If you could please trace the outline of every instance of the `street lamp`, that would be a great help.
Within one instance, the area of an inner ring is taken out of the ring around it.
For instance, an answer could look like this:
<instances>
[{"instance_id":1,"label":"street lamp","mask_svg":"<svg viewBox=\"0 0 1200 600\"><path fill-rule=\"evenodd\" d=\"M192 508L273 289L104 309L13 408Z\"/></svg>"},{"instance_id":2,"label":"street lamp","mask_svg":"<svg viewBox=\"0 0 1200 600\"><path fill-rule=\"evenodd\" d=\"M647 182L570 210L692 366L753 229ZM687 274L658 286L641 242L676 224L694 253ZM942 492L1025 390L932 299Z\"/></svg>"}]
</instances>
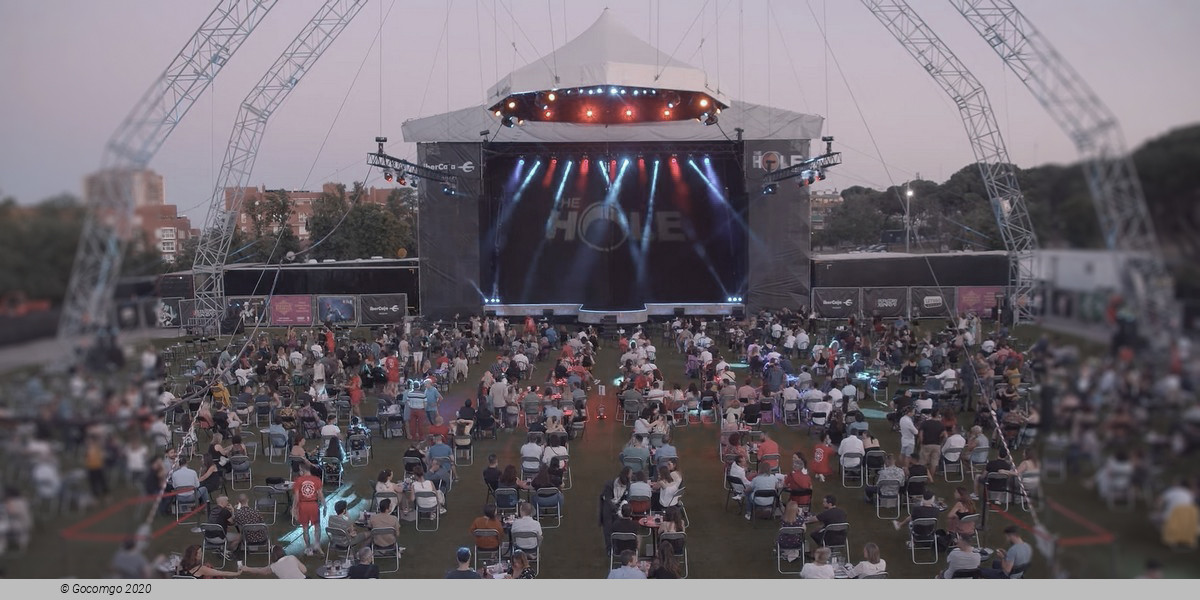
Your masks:
<instances>
[{"instance_id":1,"label":"street lamp","mask_svg":"<svg viewBox=\"0 0 1200 600\"><path fill-rule=\"evenodd\" d=\"M912 232L910 210L910 203L914 193L906 181L906 186L904 206L905 232L905 251L907 254L910 250L910 240L912 236Z\"/></svg>"}]
</instances>

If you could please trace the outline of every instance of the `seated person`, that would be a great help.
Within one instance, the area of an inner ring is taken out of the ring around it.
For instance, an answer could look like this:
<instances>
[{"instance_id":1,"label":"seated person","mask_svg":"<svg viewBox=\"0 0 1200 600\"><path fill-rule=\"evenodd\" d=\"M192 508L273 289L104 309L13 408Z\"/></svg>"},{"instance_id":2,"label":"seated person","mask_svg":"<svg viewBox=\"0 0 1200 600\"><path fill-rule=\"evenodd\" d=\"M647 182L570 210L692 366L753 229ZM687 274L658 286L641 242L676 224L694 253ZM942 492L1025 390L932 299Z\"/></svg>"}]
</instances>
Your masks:
<instances>
[{"instance_id":1,"label":"seated person","mask_svg":"<svg viewBox=\"0 0 1200 600\"><path fill-rule=\"evenodd\" d=\"M832 495L826 495L823 500L823 511L814 516L809 516L807 523L821 523L822 527L811 534L811 538L819 545L834 546L845 544L846 540L846 532L825 532L825 528L832 524L848 522L845 510L838 507L836 497Z\"/></svg>"}]
</instances>

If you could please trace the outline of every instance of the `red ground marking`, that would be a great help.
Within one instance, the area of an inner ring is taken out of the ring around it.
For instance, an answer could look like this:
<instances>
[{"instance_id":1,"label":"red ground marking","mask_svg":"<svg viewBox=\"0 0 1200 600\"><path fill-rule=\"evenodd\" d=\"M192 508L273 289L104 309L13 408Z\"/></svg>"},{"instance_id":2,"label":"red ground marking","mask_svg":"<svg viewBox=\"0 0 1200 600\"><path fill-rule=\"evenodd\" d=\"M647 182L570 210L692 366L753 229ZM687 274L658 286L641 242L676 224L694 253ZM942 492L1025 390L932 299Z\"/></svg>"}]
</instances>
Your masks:
<instances>
[{"instance_id":1,"label":"red ground marking","mask_svg":"<svg viewBox=\"0 0 1200 600\"><path fill-rule=\"evenodd\" d=\"M158 501L158 495L147 495L126 499L61 530L60 534L63 538L76 541L121 542L128 538L130 534L118 533L106 533L90 532L86 530L97 523L126 508L135 505ZM191 517L203 509L205 505L201 505L180 517L173 522L153 532L151 538L157 538L178 525L181 521ZM164 498L176 496L180 491L174 491L162 494Z\"/></svg>"},{"instance_id":2,"label":"red ground marking","mask_svg":"<svg viewBox=\"0 0 1200 600\"><path fill-rule=\"evenodd\" d=\"M1092 531L1097 535L1065 538L1059 538L1055 544L1059 547L1063 547L1110 544L1115 540L1115 536L1092 522L1052 501L1047 500L1049 506L1074 522ZM1006 518L1019 527L1043 539L1048 539L1050 535L1035 529L1027 523L1007 512L998 512L998 514Z\"/></svg>"}]
</instances>

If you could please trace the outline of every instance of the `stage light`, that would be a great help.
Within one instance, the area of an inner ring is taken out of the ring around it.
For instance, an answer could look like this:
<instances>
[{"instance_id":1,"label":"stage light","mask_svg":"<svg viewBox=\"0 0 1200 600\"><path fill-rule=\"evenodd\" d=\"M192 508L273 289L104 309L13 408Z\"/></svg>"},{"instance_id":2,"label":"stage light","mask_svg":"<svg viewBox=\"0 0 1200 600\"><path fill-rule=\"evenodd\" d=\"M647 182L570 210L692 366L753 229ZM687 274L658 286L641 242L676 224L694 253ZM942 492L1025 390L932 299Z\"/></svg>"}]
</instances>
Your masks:
<instances>
[{"instance_id":1,"label":"stage light","mask_svg":"<svg viewBox=\"0 0 1200 600\"><path fill-rule=\"evenodd\" d=\"M612 94L616 94L618 93L618 89L616 88L610 88L609 93Z\"/></svg>"},{"instance_id":2,"label":"stage light","mask_svg":"<svg viewBox=\"0 0 1200 600\"><path fill-rule=\"evenodd\" d=\"M624 113L627 118L631 118L633 115L633 110L631 109L626 109Z\"/></svg>"},{"instance_id":3,"label":"stage light","mask_svg":"<svg viewBox=\"0 0 1200 600\"><path fill-rule=\"evenodd\" d=\"M664 110L663 113L664 117L668 117L671 115L671 111L668 109L666 110Z\"/></svg>"},{"instance_id":4,"label":"stage light","mask_svg":"<svg viewBox=\"0 0 1200 600\"><path fill-rule=\"evenodd\" d=\"M502 114L503 113L499 110L498 110L494 112L495 116L500 117Z\"/></svg>"},{"instance_id":5,"label":"stage light","mask_svg":"<svg viewBox=\"0 0 1200 600\"><path fill-rule=\"evenodd\" d=\"M703 122L707 126L715 125L719 121L715 113L713 114L708 114Z\"/></svg>"},{"instance_id":6,"label":"stage light","mask_svg":"<svg viewBox=\"0 0 1200 600\"><path fill-rule=\"evenodd\" d=\"M594 93L594 91L593 90L589 90L586 92L590 95L593 95Z\"/></svg>"},{"instance_id":7,"label":"stage light","mask_svg":"<svg viewBox=\"0 0 1200 600\"><path fill-rule=\"evenodd\" d=\"M524 157L520 157L519 160L519 164L522 165L526 162L526 159Z\"/></svg>"},{"instance_id":8,"label":"stage light","mask_svg":"<svg viewBox=\"0 0 1200 600\"><path fill-rule=\"evenodd\" d=\"M636 96L639 95L639 90L637 90L635 89L632 93L632 95Z\"/></svg>"},{"instance_id":9,"label":"stage light","mask_svg":"<svg viewBox=\"0 0 1200 600\"><path fill-rule=\"evenodd\" d=\"M548 94L548 100L552 102L556 100L556 94L552 92Z\"/></svg>"},{"instance_id":10,"label":"stage light","mask_svg":"<svg viewBox=\"0 0 1200 600\"><path fill-rule=\"evenodd\" d=\"M705 164L711 164L711 161L710 157L706 156L703 158Z\"/></svg>"},{"instance_id":11,"label":"stage light","mask_svg":"<svg viewBox=\"0 0 1200 600\"><path fill-rule=\"evenodd\" d=\"M517 123L517 119L511 115L504 118L501 123L504 127L512 128Z\"/></svg>"},{"instance_id":12,"label":"stage light","mask_svg":"<svg viewBox=\"0 0 1200 600\"><path fill-rule=\"evenodd\" d=\"M518 125L523 125L525 124L525 120L523 119L518 119L516 123Z\"/></svg>"},{"instance_id":13,"label":"stage light","mask_svg":"<svg viewBox=\"0 0 1200 600\"><path fill-rule=\"evenodd\" d=\"M603 88L596 88L594 93L601 94L604 92Z\"/></svg>"},{"instance_id":14,"label":"stage light","mask_svg":"<svg viewBox=\"0 0 1200 600\"><path fill-rule=\"evenodd\" d=\"M393 172L389 169L385 169L383 175L384 179L388 182L392 182L394 178Z\"/></svg>"},{"instance_id":15,"label":"stage light","mask_svg":"<svg viewBox=\"0 0 1200 600\"><path fill-rule=\"evenodd\" d=\"M702 107L707 107L709 103L709 101L705 98L701 98L699 101L699 105Z\"/></svg>"},{"instance_id":16,"label":"stage light","mask_svg":"<svg viewBox=\"0 0 1200 600\"><path fill-rule=\"evenodd\" d=\"M556 165L557 163L557 158L555 157L551 157L550 164L552 165Z\"/></svg>"},{"instance_id":17,"label":"stage light","mask_svg":"<svg viewBox=\"0 0 1200 600\"><path fill-rule=\"evenodd\" d=\"M826 175L823 171L819 171L818 174L817 179L821 181L823 181L826 179Z\"/></svg>"},{"instance_id":18,"label":"stage light","mask_svg":"<svg viewBox=\"0 0 1200 600\"><path fill-rule=\"evenodd\" d=\"M810 174L807 179L807 184L812 186L813 182L814 184L816 179L814 175Z\"/></svg>"},{"instance_id":19,"label":"stage light","mask_svg":"<svg viewBox=\"0 0 1200 600\"><path fill-rule=\"evenodd\" d=\"M444 185L442 189L443 194L450 196L454 196L458 194L455 187L451 185Z\"/></svg>"},{"instance_id":20,"label":"stage light","mask_svg":"<svg viewBox=\"0 0 1200 600\"><path fill-rule=\"evenodd\" d=\"M547 110L548 111L545 111L544 115L546 118L550 118L552 114L551 111Z\"/></svg>"},{"instance_id":21,"label":"stage light","mask_svg":"<svg viewBox=\"0 0 1200 600\"><path fill-rule=\"evenodd\" d=\"M762 191L763 195L772 195L776 193L777 189L777 185L773 183L763 186Z\"/></svg>"},{"instance_id":22,"label":"stage light","mask_svg":"<svg viewBox=\"0 0 1200 600\"><path fill-rule=\"evenodd\" d=\"M591 109L587 109L585 114L587 118L592 118L594 115L594 111Z\"/></svg>"},{"instance_id":23,"label":"stage light","mask_svg":"<svg viewBox=\"0 0 1200 600\"><path fill-rule=\"evenodd\" d=\"M397 177L396 183L401 186L402 186L406 185L406 181L404 177L402 176L398 178Z\"/></svg>"},{"instance_id":24,"label":"stage light","mask_svg":"<svg viewBox=\"0 0 1200 600\"><path fill-rule=\"evenodd\" d=\"M515 109L517 105L515 101L510 100L507 106L508 106L509 109Z\"/></svg>"},{"instance_id":25,"label":"stage light","mask_svg":"<svg viewBox=\"0 0 1200 600\"><path fill-rule=\"evenodd\" d=\"M670 161L672 165L677 165L678 161L677 155L672 155Z\"/></svg>"}]
</instances>

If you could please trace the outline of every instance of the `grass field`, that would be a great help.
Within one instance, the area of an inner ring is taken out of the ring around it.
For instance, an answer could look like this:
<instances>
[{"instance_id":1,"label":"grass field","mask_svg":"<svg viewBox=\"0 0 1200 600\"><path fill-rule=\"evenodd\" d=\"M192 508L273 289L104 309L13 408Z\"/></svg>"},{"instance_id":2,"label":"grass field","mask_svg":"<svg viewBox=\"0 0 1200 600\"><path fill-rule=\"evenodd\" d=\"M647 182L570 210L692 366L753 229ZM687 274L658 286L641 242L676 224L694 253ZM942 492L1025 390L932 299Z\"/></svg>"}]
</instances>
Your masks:
<instances>
[{"instance_id":1,"label":"grass field","mask_svg":"<svg viewBox=\"0 0 1200 600\"><path fill-rule=\"evenodd\" d=\"M675 429L674 437L687 490L689 569L692 578L778 578L774 554L775 523L766 520L750 523L732 509L724 511L723 475L718 455L719 426L709 424ZM1060 539L1095 537L1095 528L1113 535L1113 543L1065 547L1059 551L1059 562L1073 577L1134 577L1151 556L1164 562L1169 577L1200 577L1200 561L1195 553L1176 554L1162 547L1147 519L1144 503L1131 512L1113 513L1077 480L1045 485L1048 497L1072 514L1046 509L1038 517ZM608 563L598 522L598 497L605 481L619 472L618 454L632 431L621 426L611 383L608 397L592 397L588 402L593 416L602 402L610 418L589 421L584 438L570 442L573 488L565 492L564 519L560 528L546 530L541 578L601 578L607 573ZM524 431L501 433L498 440L476 441L473 466L459 466L460 479L448 495L448 513L442 516L438 532L417 532L411 522L404 523L399 542L408 549L394 578L437 578L454 566L454 549L471 543L468 527L484 503L485 488L480 476L487 454L496 452L502 465L519 463L519 447L524 441ZM0 558L7 577L47 578L64 576L105 577L116 543L64 540L59 530L83 519L86 515L71 515L40 523L33 543L25 554ZM928 578L945 565L914 565L905 546L906 533L895 531L889 521L876 518L873 506L863 502L861 489L845 489L833 476L826 483L815 483L814 498L834 493L849 513L851 556L859 561L863 543L877 542L892 578ZM368 467L346 468L344 486L326 496L330 506L338 499L347 499L353 515L367 507L376 474L383 468L399 469L407 440L377 440ZM157 517L153 528L164 532L154 539L147 556L180 551L201 538L186 526L172 526L169 518ZM145 516L148 506L137 505L123 508L86 529L91 533L131 533ZM1013 521L1030 526L1034 517L1014 505L1007 516L993 514L981 536L986 547L1003 545L1002 528ZM785 455L801 447L809 455L814 442L805 431L777 424L765 426ZM446 418L473 393L483 366L474 366L468 382L453 385L440 408ZM684 383L681 357L661 343L658 363L668 381ZM596 376L610 383L616 373L617 351L606 347L599 352ZM898 450L898 440L881 418L870 422L871 430L890 453ZM283 520L272 529L272 536L299 552L298 531ZM285 476L286 466L269 464L261 455L253 466L256 484L271 475ZM1027 577L1047 577L1052 573L1045 557L1038 553ZM950 498L955 485L939 480L933 486L938 496ZM135 494L132 484L118 484L125 497ZM311 573L322 559L304 559ZM374 400L365 401L364 414L374 413ZM541 363L535 377L544 376L548 363Z\"/></svg>"}]
</instances>

